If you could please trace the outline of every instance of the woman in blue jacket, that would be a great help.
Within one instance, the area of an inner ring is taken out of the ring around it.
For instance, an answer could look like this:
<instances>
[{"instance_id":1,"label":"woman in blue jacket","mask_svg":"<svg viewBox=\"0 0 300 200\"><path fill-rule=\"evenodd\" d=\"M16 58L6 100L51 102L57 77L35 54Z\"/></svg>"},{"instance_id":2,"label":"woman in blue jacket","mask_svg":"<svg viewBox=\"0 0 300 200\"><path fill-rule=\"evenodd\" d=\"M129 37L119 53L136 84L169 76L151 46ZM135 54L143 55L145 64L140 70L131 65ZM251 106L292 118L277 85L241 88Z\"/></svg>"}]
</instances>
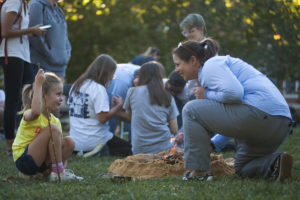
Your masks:
<instances>
[{"instance_id":1,"label":"woman in blue jacket","mask_svg":"<svg viewBox=\"0 0 300 200\"><path fill-rule=\"evenodd\" d=\"M183 177L184 180L212 180L213 176L210 171L210 141L211 133L216 132L235 139L237 144L237 153L235 163L235 172L240 176L249 178L256 177L265 178L270 177L281 181L291 179L292 156L286 153L275 152L288 135L292 129L291 116L288 106L284 98L274 84L264 75L252 66L240 59L229 56L221 56L217 55L218 47L215 41L208 39L201 43L189 41L179 45L173 52L173 60L176 67L175 71L182 75L185 80L198 79L201 87L195 92L198 99L188 102L183 109L183 125L185 132L184 144L185 148L185 168L190 169Z\"/></svg>"},{"instance_id":2,"label":"woman in blue jacket","mask_svg":"<svg viewBox=\"0 0 300 200\"><path fill-rule=\"evenodd\" d=\"M38 24L47 25L51 25L51 27L44 36L38 37L31 37L30 40L31 62L34 64L40 63L41 67L47 72L53 72L60 77L63 82L64 80L67 66L70 59L71 53L71 46L68 38L67 29L67 25L64 14L62 10L57 4L58 0L32 0L29 5L30 23L29 21L30 26Z\"/></svg>"}]
</instances>

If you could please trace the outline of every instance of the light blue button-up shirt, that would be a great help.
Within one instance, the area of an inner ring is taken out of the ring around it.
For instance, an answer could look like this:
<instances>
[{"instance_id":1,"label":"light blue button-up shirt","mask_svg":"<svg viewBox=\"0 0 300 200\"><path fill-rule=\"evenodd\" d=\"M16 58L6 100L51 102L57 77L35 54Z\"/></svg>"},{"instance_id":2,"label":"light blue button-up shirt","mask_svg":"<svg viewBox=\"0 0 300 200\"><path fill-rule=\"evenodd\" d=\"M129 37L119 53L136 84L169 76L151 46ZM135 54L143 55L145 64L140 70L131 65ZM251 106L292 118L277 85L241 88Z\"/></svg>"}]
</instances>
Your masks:
<instances>
[{"instance_id":1,"label":"light blue button-up shirt","mask_svg":"<svg viewBox=\"0 0 300 200\"><path fill-rule=\"evenodd\" d=\"M283 116L292 119L288 105L278 89L267 77L252 66L240 59L231 57L227 55L228 56L216 56L211 58L205 62L204 66L199 69L198 79L202 87L207 88L205 94L205 98L224 103L240 103L249 105L271 115ZM217 151L221 150L230 138L221 135L217 135L210 140L215 146Z\"/></svg>"},{"instance_id":2,"label":"light blue button-up shirt","mask_svg":"<svg viewBox=\"0 0 300 200\"><path fill-rule=\"evenodd\" d=\"M292 119L288 105L280 92L274 84L263 74L247 63L240 59L227 56L215 56L206 61L199 73L198 78L202 87L206 88L205 97L209 99L224 103L241 103L253 106L258 109L271 115L277 115L286 117Z\"/></svg>"}]
</instances>

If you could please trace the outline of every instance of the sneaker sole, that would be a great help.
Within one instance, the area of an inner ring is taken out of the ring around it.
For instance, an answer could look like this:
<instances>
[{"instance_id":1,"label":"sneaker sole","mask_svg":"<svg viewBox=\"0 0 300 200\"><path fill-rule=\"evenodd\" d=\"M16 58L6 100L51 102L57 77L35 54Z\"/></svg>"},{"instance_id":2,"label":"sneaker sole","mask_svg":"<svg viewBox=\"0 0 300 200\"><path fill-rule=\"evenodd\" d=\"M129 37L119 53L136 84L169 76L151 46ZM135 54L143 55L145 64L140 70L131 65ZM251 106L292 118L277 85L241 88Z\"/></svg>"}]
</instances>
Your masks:
<instances>
[{"instance_id":1,"label":"sneaker sole","mask_svg":"<svg viewBox=\"0 0 300 200\"><path fill-rule=\"evenodd\" d=\"M83 154L84 159L85 158L93 156L98 153L102 150L106 143L99 143L93 150L87 153Z\"/></svg>"},{"instance_id":2,"label":"sneaker sole","mask_svg":"<svg viewBox=\"0 0 300 200\"><path fill-rule=\"evenodd\" d=\"M279 174L277 180L277 181L284 182L282 181L287 181L291 180L292 177L291 174L293 162L293 157L289 154L285 153L281 156L280 161L280 169Z\"/></svg>"}]
</instances>

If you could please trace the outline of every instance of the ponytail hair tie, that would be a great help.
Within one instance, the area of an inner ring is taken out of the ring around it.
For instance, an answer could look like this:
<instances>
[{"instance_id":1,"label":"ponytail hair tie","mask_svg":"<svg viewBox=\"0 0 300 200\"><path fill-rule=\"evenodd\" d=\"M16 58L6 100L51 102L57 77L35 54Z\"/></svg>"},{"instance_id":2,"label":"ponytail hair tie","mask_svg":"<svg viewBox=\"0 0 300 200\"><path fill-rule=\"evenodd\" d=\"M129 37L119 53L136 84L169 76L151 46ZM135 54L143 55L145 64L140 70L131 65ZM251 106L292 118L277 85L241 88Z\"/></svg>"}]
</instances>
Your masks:
<instances>
[{"instance_id":1,"label":"ponytail hair tie","mask_svg":"<svg viewBox=\"0 0 300 200\"><path fill-rule=\"evenodd\" d=\"M204 49L207 49L208 48L207 43L204 47Z\"/></svg>"},{"instance_id":2,"label":"ponytail hair tie","mask_svg":"<svg viewBox=\"0 0 300 200\"><path fill-rule=\"evenodd\" d=\"M177 49L179 49L181 47L189 52L193 55L196 56L197 54L195 51L186 46L180 42L178 45Z\"/></svg>"}]
</instances>

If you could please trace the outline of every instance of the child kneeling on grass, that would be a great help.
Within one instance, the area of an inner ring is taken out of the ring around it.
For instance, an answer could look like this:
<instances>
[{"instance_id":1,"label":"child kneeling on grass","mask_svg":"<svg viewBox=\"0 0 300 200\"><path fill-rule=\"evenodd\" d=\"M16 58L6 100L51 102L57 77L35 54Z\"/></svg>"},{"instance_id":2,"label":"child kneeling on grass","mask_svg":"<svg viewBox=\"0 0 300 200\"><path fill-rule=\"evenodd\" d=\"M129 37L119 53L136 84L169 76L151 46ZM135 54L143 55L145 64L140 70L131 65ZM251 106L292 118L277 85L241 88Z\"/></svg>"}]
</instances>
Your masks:
<instances>
[{"instance_id":1,"label":"child kneeling on grass","mask_svg":"<svg viewBox=\"0 0 300 200\"><path fill-rule=\"evenodd\" d=\"M71 137L62 137L62 130L60 121L52 114L57 112L62 101L62 91L63 85L59 78L54 73L45 73L41 68L36 75L34 85L30 84L25 86L22 93L23 109L21 112L23 115L16 137L13 144L13 156L16 166L20 172L26 175L34 175L40 173L46 174L49 164L52 163L52 171L49 177L49 181L58 181L58 173L62 181L74 179L83 179L83 178L75 175L72 171L64 169L67 159L72 154L74 147L74 142Z\"/></svg>"}]
</instances>

